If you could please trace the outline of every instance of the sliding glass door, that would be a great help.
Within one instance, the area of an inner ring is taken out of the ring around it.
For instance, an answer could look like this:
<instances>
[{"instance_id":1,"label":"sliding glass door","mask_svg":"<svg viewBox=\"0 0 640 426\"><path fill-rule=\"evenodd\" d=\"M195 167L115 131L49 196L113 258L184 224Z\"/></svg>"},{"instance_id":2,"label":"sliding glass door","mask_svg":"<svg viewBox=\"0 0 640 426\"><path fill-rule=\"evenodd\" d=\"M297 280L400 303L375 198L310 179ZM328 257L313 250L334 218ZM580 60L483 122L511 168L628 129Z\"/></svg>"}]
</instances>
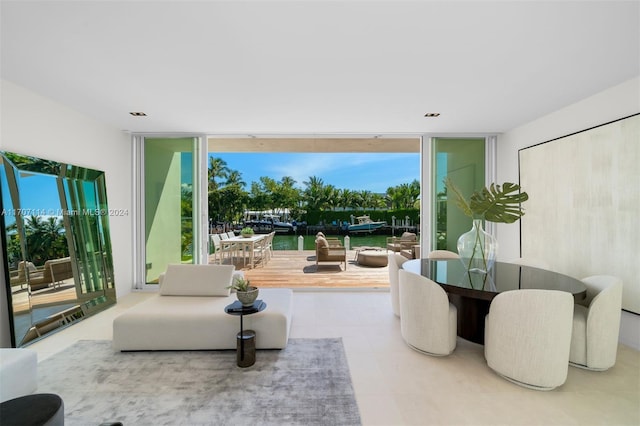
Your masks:
<instances>
[{"instance_id":1,"label":"sliding glass door","mask_svg":"<svg viewBox=\"0 0 640 426\"><path fill-rule=\"evenodd\" d=\"M169 264L184 263L201 263L202 241L201 234L206 235L206 227L202 229L202 222L206 223L206 218L202 218L200 183L201 178L200 138L186 137L188 138L144 138L142 152L144 169L143 178L143 200L140 205L144 210L144 247L145 257L144 280L145 284L157 284L159 275L164 272Z\"/></svg>"},{"instance_id":2,"label":"sliding glass door","mask_svg":"<svg viewBox=\"0 0 640 426\"><path fill-rule=\"evenodd\" d=\"M486 143L485 138L432 138L431 179L432 226L430 250L436 249L456 251L457 238L471 228L471 218L467 217L455 204L452 197L448 197L447 190L444 184L445 177L449 177L467 198L475 190L480 189L485 186L486 174L485 161Z\"/></svg>"}]
</instances>

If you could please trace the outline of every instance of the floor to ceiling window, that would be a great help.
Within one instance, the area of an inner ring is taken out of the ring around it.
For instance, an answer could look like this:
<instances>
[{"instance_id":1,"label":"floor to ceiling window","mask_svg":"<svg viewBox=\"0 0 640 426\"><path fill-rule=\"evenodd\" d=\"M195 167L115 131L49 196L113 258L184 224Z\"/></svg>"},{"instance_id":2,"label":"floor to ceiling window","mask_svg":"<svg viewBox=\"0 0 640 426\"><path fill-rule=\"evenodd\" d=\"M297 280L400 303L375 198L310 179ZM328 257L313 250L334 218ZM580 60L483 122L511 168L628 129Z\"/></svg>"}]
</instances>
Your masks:
<instances>
[{"instance_id":1,"label":"floor to ceiling window","mask_svg":"<svg viewBox=\"0 0 640 426\"><path fill-rule=\"evenodd\" d=\"M447 192L444 182L445 177L449 177L467 198L472 192L485 186L485 157L486 145L485 138L432 138L432 168L431 172L432 182L432 192L433 218L435 222L432 227L431 242L431 249L438 249L456 251L457 240L460 235L468 231L471 226L471 218L467 217L455 204L452 198L447 196Z\"/></svg>"},{"instance_id":2,"label":"floor to ceiling window","mask_svg":"<svg viewBox=\"0 0 640 426\"><path fill-rule=\"evenodd\" d=\"M445 249L456 251L457 238L471 227L471 219L465 216L447 196L443 179L450 177L466 197L492 180L494 137L432 137L421 141L415 138L395 139L294 139L190 137L136 137L140 167L142 172L139 176L140 197L138 205L141 212L136 244L141 260L136 277L136 283L155 284L170 263L207 263L207 212L208 152L261 152L265 153L302 152L328 153L333 152L415 152L420 148L422 169L421 180L423 200L421 208L431 219L421 225L422 250ZM307 168L303 173L312 174L312 170Z\"/></svg>"},{"instance_id":3,"label":"floor to ceiling window","mask_svg":"<svg viewBox=\"0 0 640 426\"><path fill-rule=\"evenodd\" d=\"M199 138L144 138L143 156L144 160L144 218L145 284L157 284L159 275L165 271L168 264L183 263L199 263L200 239L193 236L200 234L200 213L199 178L200 174L199 145Z\"/></svg>"}]
</instances>

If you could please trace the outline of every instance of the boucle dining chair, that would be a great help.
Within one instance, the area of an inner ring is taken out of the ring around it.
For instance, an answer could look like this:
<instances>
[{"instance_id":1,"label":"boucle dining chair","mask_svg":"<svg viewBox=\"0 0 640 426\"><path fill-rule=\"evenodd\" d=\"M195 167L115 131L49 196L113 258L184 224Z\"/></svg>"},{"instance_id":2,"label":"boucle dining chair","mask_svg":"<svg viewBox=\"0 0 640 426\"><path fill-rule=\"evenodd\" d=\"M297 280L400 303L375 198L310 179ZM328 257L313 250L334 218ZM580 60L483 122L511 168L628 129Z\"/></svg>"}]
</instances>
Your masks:
<instances>
[{"instance_id":1,"label":"boucle dining chair","mask_svg":"<svg viewBox=\"0 0 640 426\"><path fill-rule=\"evenodd\" d=\"M452 251L446 250L434 250L430 252L429 253L427 257L427 258L431 260L445 260L458 259L460 258L458 253Z\"/></svg>"},{"instance_id":2,"label":"boucle dining chair","mask_svg":"<svg viewBox=\"0 0 640 426\"><path fill-rule=\"evenodd\" d=\"M399 273L399 293L401 334L406 343L415 350L431 355L443 356L451 354L456 347L457 329L457 308L449 302L447 294L439 284L423 276L401 269Z\"/></svg>"},{"instance_id":3,"label":"boucle dining chair","mask_svg":"<svg viewBox=\"0 0 640 426\"><path fill-rule=\"evenodd\" d=\"M402 265L409 259L397 253L393 252L388 254L388 269L390 288L392 311L396 316L400 317L399 289L398 291L399 280L398 273L402 267Z\"/></svg>"},{"instance_id":4,"label":"boucle dining chair","mask_svg":"<svg viewBox=\"0 0 640 426\"><path fill-rule=\"evenodd\" d=\"M598 371L606 370L613 366L616 361L621 314L622 293L623 285L621 280L615 276L597 275L582 279L587 288L587 297L574 305L573 328L569 361L573 366Z\"/></svg>"},{"instance_id":5,"label":"boucle dining chair","mask_svg":"<svg viewBox=\"0 0 640 426\"><path fill-rule=\"evenodd\" d=\"M489 367L507 380L522 386L538 390L551 390L565 383L567 377L573 313L573 298L572 293L554 290L526 289L501 292L492 301L485 322L485 358Z\"/></svg>"}]
</instances>

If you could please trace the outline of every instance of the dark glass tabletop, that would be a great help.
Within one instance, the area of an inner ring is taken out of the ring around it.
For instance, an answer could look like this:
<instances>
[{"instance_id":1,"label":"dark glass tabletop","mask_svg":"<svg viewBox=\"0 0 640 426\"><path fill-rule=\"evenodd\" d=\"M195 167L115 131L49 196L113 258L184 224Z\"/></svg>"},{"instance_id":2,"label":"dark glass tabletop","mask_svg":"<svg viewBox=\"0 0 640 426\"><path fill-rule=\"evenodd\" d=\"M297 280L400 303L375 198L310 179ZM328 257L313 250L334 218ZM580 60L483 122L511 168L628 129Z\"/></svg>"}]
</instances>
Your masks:
<instances>
[{"instance_id":1,"label":"dark glass tabletop","mask_svg":"<svg viewBox=\"0 0 640 426\"><path fill-rule=\"evenodd\" d=\"M248 315L259 312L263 311L266 307L266 303L258 298L251 306L243 306L241 302L237 300L231 304L225 307L225 312L231 315Z\"/></svg>"},{"instance_id":2,"label":"dark glass tabletop","mask_svg":"<svg viewBox=\"0 0 640 426\"><path fill-rule=\"evenodd\" d=\"M575 278L552 271L509 263L496 262L489 274L470 273L466 271L462 262L456 259L444 261L438 261L426 259L417 259L404 262L403 269L420 274L442 285L446 291L480 299L491 300L498 293L511 290L526 289L541 289L566 291L572 293L576 300L582 300L586 295L586 287L583 282Z\"/></svg>"}]
</instances>

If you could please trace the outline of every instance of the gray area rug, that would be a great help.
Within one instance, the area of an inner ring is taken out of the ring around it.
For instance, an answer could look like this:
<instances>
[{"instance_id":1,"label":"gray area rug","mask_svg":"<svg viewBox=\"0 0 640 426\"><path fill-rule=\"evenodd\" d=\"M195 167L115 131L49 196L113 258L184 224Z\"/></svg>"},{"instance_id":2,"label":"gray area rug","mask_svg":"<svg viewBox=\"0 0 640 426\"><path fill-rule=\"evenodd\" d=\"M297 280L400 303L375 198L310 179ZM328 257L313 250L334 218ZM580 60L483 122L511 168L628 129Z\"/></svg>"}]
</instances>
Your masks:
<instances>
[{"instance_id":1,"label":"gray area rug","mask_svg":"<svg viewBox=\"0 0 640 426\"><path fill-rule=\"evenodd\" d=\"M255 366L247 368L237 368L235 351L183 351L117 352L112 349L111 341L84 340L41 362L38 367L38 392L56 393L62 397L65 407L65 425L98 425L104 422L121 421L124 426L147 425L359 425L361 422L344 350L341 339L291 339L285 350L257 350Z\"/></svg>"}]
</instances>

